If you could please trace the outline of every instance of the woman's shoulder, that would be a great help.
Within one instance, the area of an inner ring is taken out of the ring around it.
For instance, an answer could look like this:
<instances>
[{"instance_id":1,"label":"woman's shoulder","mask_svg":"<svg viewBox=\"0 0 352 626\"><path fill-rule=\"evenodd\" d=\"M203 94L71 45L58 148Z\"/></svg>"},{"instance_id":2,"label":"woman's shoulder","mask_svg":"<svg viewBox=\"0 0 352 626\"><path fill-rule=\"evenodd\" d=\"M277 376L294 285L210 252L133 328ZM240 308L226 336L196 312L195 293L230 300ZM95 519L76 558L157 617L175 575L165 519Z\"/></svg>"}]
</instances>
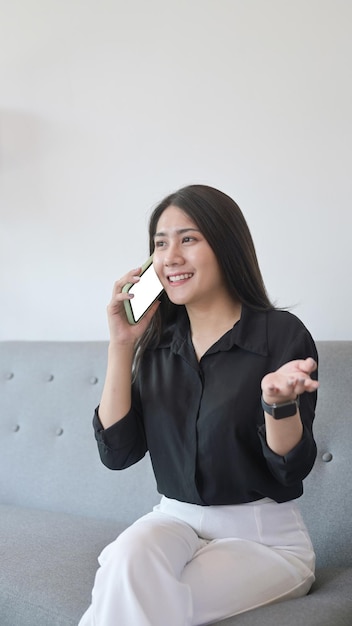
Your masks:
<instances>
[{"instance_id":1,"label":"woman's shoulder","mask_svg":"<svg viewBox=\"0 0 352 626\"><path fill-rule=\"evenodd\" d=\"M287 310L274 309L267 312L267 334L269 346L273 347L275 344L282 347L287 346L295 347L302 355L305 351L315 358L316 352L315 342L310 332L302 320L298 316Z\"/></svg>"},{"instance_id":2,"label":"woman's shoulder","mask_svg":"<svg viewBox=\"0 0 352 626\"><path fill-rule=\"evenodd\" d=\"M284 327L302 328L306 328L302 320L296 315L289 310L283 309L272 308L267 311L268 323L276 325L278 324Z\"/></svg>"},{"instance_id":3,"label":"woman's shoulder","mask_svg":"<svg viewBox=\"0 0 352 626\"><path fill-rule=\"evenodd\" d=\"M266 327L267 332L274 332L278 333L291 331L296 332L300 330L305 331L307 328L301 319L287 309L279 309L274 307L260 311L244 306L241 320L246 325L246 330L260 327L263 331Z\"/></svg>"}]
</instances>

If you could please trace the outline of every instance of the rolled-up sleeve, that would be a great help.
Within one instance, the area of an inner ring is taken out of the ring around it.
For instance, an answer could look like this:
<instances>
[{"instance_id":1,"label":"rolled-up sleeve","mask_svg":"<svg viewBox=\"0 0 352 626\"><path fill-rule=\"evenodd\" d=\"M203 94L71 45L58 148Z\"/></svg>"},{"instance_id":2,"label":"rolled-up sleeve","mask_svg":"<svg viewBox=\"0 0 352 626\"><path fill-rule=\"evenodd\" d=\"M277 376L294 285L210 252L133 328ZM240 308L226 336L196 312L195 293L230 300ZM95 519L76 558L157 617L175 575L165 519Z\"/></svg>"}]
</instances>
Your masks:
<instances>
[{"instance_id":1,"label":"rolled-up sleeve","mask_svg":"<svg viewBox=\"0 0 352 626\"><path fill-rule=\"evenodd\" d=\"M285 456L281 456L275 453L267 444L266 437L265 425L259 428L259 436L261 441L263 454L269 469L273 476L283 485L288 487L304 480L311 470L314 464L317 452L315 442L312 435L303 423L303 434L299 443Z\"/></svg>"},{"instance_id":2,"label":"rolled-up sleeve","mask_svg":"<svg viewBox=\"0 0 352 626\"><path fill-rule=\"evenodd\" d=\"M99 417L99 407L96 408L93 419L93 426L98 447L100 457L103 464L110 469L121 470L126 468L138 462L147 453L147 444L141 415L136 406L137 402L134 398L130 411L120 420L108 428L104 429Z\"/></svg>"}]
</instances>

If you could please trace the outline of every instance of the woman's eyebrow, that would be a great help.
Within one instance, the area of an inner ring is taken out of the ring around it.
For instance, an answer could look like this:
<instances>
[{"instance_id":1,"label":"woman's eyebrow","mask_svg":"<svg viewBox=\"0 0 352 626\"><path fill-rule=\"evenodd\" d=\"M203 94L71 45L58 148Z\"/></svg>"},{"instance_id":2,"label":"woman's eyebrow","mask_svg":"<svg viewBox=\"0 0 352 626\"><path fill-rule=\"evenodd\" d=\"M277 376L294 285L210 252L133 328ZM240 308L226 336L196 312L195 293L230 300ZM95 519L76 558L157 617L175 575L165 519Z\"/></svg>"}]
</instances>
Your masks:
<instances>
[{"instance_id":1,"label":"woman's eyebrow","mask_svg":"<svg viewBox=\"0 0 352 626\"><path fill-rule=\"evenodd\" d=\"M199 229L195 228L183 228L181 229L177 229L175 232L174 230L175 234L180 235L184 234L188 232L200 232ZM154 237L163 237L167 236L167 232L161 231L156 233L155 233Z\"/></svg>"}]
</instances>

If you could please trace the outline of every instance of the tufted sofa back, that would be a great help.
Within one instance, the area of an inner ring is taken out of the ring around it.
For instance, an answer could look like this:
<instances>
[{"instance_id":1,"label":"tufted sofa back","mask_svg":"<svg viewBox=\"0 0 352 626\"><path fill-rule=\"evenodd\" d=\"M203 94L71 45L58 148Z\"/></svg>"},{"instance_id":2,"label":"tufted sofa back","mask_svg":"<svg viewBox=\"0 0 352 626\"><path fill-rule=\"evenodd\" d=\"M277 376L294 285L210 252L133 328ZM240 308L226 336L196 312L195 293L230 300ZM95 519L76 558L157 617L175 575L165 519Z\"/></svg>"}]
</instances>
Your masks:
<instances>
[{"instance_id":1,"label":"tufted sofa back","mask_svg":"<svg viewBox=\"0 0 352 626\"><path fill-rule=\"evenodd\" d=\"M314 432L318 448L317 460L313 469L304 484L304 494L300 500L300 505L317 553L318 563L323 566L345 564L352 565L352 465L350 461L352 446L352 341L319 341L317 345L319 356L319 376L320 384Z\"/></svg>"},{"instance_id":2,"label":"tufted sofa back","mask_svg":"<svg viewBox=\"0 0 352 626\"><path fill-rule=\"evenodd\" d=\"M106 364L107 342L0 342L0 503L115 519L127 525L147 511L159 500L148 457L135 466L121 472L113 472L105 468L99 460L91 424L94 409L100 399ZM318 457L314 469L305 482L305 492L300 501L302 509L318 554L318 564L352 563L352 470L349 461L352 443L352 341L331 342L317 343L320 357L319 377L321 382L315 428L315 434L318 445Z\"/></svg>"},{"instance_id":3,"label":"tufted sofa back","mask_svg":"<svg viewBox=\"0 0 352 626\"><path fill-rule=\"evenodd\" d=\"M128 524L142 512L150 511L150 505L158 499L148 457L141 463L123 472L113 472L102 465L99 458L92 428L93 411L100 399L106 366L107 344L103 342L2 342L0 346L0 502L5 503L119 520Z\"/></svg>"}]
</instances>

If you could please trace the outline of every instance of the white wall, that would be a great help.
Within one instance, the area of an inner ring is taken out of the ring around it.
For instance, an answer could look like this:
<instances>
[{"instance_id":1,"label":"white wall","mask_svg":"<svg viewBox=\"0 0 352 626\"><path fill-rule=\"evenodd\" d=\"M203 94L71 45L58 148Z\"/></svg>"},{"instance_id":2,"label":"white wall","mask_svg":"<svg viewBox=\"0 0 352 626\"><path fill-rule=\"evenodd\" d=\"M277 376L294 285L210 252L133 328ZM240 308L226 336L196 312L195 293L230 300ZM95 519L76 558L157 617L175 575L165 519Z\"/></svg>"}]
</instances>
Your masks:
<instances>
[{"instance_id":1,"label":"white wall","mask_svg":"<svg viewBox=\"0 0 352 626\"><path fill-rule=\"evenodd\" d=\"M0 300L0 339L107 339L106 309L114 279L143 261L147 253L147 219L154 204L170 191L194 181L217 186L237 200L249 222L269 294L282 306L297 304L293 311L307 324L316 339L351 339L351 178L352 112L351 62L352 50L352 2L346 0L118 0L0 0Z\"/></svg>"}]
</instances>

